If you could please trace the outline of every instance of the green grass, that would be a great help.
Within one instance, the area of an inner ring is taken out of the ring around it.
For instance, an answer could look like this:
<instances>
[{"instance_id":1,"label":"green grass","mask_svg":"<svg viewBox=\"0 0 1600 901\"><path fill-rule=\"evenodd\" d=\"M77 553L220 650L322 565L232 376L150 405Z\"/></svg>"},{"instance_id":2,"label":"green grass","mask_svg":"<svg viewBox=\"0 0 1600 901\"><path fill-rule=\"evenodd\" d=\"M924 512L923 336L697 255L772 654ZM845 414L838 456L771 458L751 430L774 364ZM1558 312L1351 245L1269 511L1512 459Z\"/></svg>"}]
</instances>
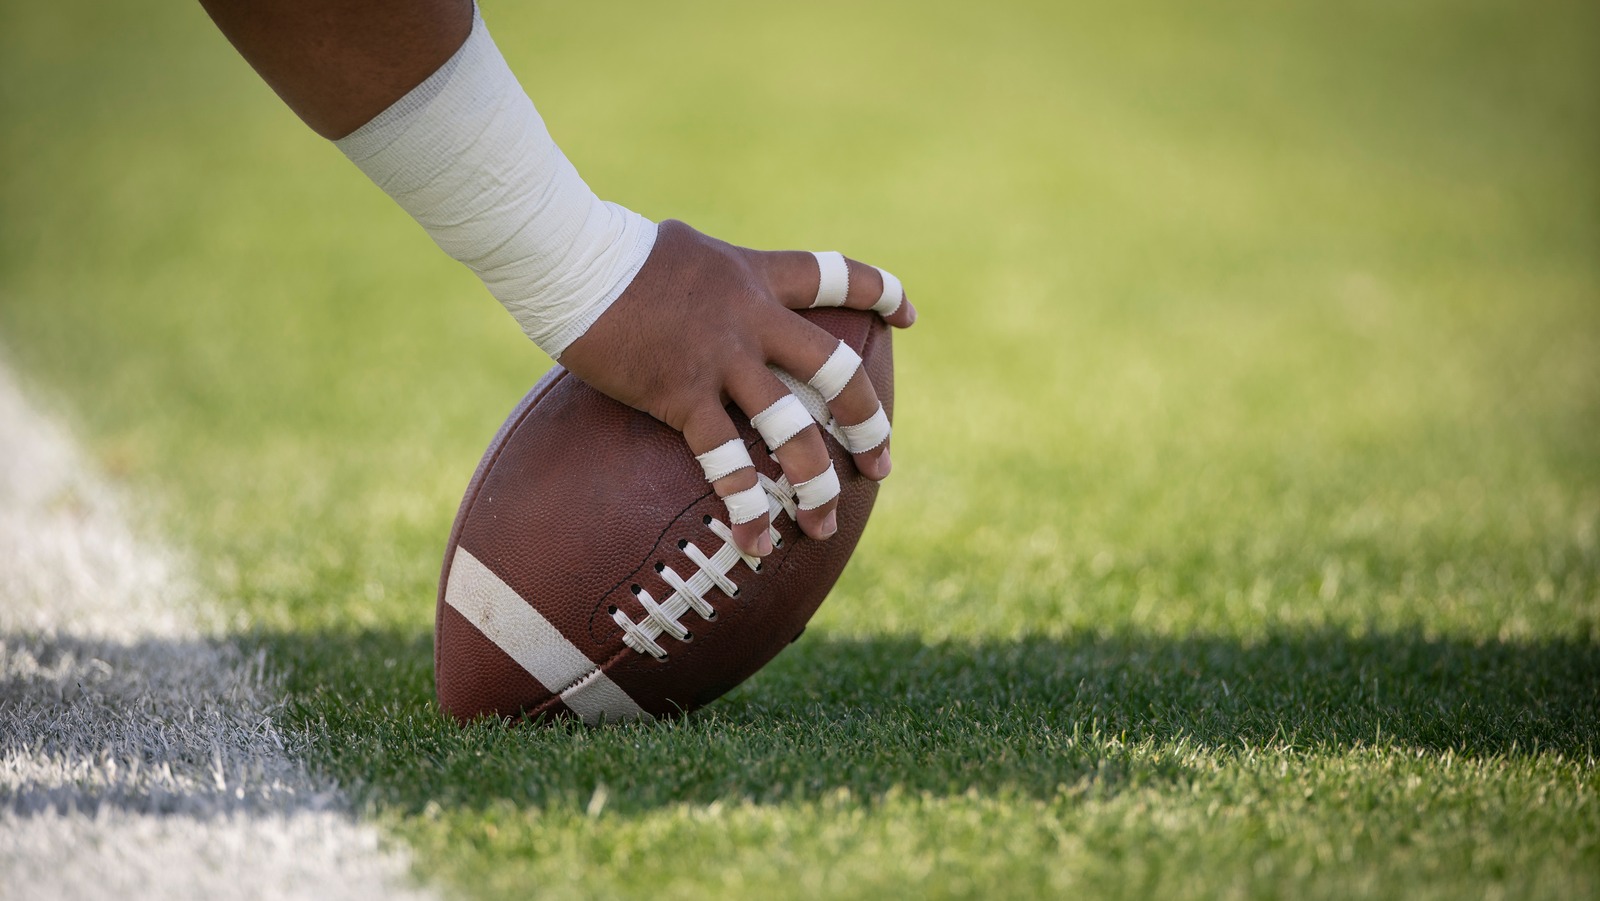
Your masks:
<instances>
[{"instance_id":1,"label":"green grass","mask_svg":"<svg viewBox=\"0 0 1600 901\"><path fill-rule=\"evenodd\" d=\"M1287 897L1592 897L1600 885L1600 9L1586 2L1139 3L768 8L716 3L616 11L490 3L486 15L559 140L603 196L755 246L839 247L905 277L923 320L897 340L896 469L854 562L804 638L747 685L688 721L622 730L454 728L430 706L432 593L450 517L484 442L545 364L488 296L257 82L194 7L8 5L0 20L0 345L43 394L70 410L105 467L155 502L149 527L191 548L203 579L236 608L291 682L287 719L315 765L351 786L364 810L417 849L419 871L478 897L587 895Z\"/></svg>"}]
</instances>

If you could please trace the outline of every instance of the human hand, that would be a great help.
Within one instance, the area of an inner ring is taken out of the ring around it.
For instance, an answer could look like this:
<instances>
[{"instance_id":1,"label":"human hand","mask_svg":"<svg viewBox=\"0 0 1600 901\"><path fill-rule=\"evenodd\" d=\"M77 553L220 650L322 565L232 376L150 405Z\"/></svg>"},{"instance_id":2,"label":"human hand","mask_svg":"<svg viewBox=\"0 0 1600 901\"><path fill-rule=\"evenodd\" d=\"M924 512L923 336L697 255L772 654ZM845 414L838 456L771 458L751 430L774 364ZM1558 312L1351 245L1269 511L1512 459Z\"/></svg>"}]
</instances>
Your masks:
<instances>
[{"instance_id":1,"label":"human hand","mask_svg":"<svg viewBox=\"0 0 1600 901\"><path fill-rule=\"evenodd\" d=\"M815 377L840 346L838 340L794 311L813 306L822 276L817 256L803 251L755 251L711 238L678 221L662 221L651 255L626 290L586 332L563 351L560 363L598 390L679 430L697 456L712 452L739 435L725 408L730 400L752 420L791 392L767 367L771 364L803 381ZM774 449L788 482L796 486L826 474L831 464L819 427L811 422ZM866 372L858 367L828 405L834 417L845 427L863 424L866 433L882 405ZM883 276L873 267L849 260L844 307L873 309L886 292ZM749 555L764 556L772 550L766 512L731 527L736 544ZM836 496L812 509L800 509L797 518L803 533L825 540L836 531ZM879 481L891 472L888 437L852 455L858 471ZM726 499L757 485L756 470L747 466L711 481L716 494ZM907 299L883 317L888 324L905 329L915 321L916 312Z\"/></svg>"}]
</instances>

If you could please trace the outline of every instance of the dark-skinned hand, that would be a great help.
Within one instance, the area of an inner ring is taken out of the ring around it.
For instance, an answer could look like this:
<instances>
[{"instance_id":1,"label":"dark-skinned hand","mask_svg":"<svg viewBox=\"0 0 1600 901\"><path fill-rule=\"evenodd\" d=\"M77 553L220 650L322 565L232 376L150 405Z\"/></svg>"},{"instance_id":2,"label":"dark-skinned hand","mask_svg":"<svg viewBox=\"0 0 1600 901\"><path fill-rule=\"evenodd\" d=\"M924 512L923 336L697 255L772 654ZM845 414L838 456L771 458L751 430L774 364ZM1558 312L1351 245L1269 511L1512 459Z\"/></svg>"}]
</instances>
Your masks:
<instances>
[{"instance_id":1,"label":"dark-skinned hand","mask_svg":"<svg viewBox=\"0 0 1600 901\"><path fill-rule=\"evenodd\" d=\"M679 221L662 222L652 253L627 289L588 331L562 353L560 364L600 391L683 432L692 452L699 455L739 436L726 408L730 401L749 417L761 412L790 391L767 367L771 364L804 381L814 374L838 345L838 340L794 311L810 307L818 294L819 271L815 256L803 251L757 251L716 240ZM814 424L776 449L777 459L791 484L819 475L831 463L819 428ZM864 422L877 410L880 400L864 369L858 369L842 392L828 406L841 425ZM879 270L849 259L849 290L846 307L869 310L884 291ZM772 551L768 516L732 527L735 541L744 552L761 557ZM802 531L811 538L826 539L836 531L836 499L797 516ZM882 480L892 469L888 441L853 458L857 469L868 478ZM756 472L748 467L711 483L722 498L756 484ZM917 315L908 299L885 321L896 327L910 327Z\"/></svg>"}]
</instances>

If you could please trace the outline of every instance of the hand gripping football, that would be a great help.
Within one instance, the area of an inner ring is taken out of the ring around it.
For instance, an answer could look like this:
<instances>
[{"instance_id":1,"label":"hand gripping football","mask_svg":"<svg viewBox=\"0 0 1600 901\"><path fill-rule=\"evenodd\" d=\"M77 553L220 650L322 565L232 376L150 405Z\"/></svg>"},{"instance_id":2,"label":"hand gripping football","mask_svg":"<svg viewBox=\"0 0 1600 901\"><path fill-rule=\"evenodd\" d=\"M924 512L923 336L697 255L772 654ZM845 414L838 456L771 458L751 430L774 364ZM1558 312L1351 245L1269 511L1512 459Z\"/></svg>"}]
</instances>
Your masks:
<instances>
[{"instance_id":1,"label":"hand gripping football","mask_svg":"<svg viewBox=\"0 0 1600 901\"><path fill-rule=\"evenodd\" d=\"M776 511L772 522L782 540L766 558L743 558L732 542L725 509L679 432L602 394L558 366L536 384L501 427L472 478L449 537L437 601L435 659L437 697L444 711L464 723L478 717L533 720L577 717L590 724L671 716L703 706L745 680L797 637L841 573L859 540L876 497L877 484L858 474L831 421L823 423L826 443L841 481L837 533L825 542L804 537L794 520L795 493L746 417L730 409ZM892 413L893 367L889 329L875 313L822 309L804 314L857 352L887 411ZM821 397L803 381L779 374L820 421L828 416Z\"/></svg>"}]
</instances>

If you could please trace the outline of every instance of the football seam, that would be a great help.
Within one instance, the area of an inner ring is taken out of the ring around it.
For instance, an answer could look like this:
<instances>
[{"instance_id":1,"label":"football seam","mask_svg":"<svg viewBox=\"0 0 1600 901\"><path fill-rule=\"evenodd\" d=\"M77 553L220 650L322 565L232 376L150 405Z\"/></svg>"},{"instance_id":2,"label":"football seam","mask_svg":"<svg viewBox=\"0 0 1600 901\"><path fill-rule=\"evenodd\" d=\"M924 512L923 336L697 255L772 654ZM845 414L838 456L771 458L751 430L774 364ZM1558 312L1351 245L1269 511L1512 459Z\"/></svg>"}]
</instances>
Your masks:
<instances>
[{"instance_id":1,"label":"football seam","mask_svg":"<svg viewBox=\"0 0 1600 901\"><path fill-rule=\"evenodd\" d=\"M605 601L619 590L624 584L637 583L640 572L649 569L649 561L660 549L668 534L683 517L697 506L705 502L708 495L714 494L714 490L708 487L707 491L693 500L675 515L661 530L650 547L636 567L599 595L598 599L591 611L589 622L590 637L598 641L607 640L598 634L595 627L600 618L600 612L606 605Z\"/></svg>"},{"instance_id":2,"label":"football seam","mask_svg":"<svg viewBox=\"0 0 1600 901\"><path fill-rule=\"evenodd\" d=\"M626 584L640 584L641 578L648 579L653 569L650 565L651 558L663 553L662 547L668 535L685 516L711 498L716 496L714 490L708 486L707 490L686 506L660 531L650 549L642 558L636 567L601 594L591 610L588 624L591 639L598 641L611 641L611 636L599 634L595 626L600 623L612 622L609 618L602 616L600 612L608 607L607 600L619 591ZM791 548L792 542L785 540L782 546L762 560L764 569L769 562L776 562L781 568L781 561L786 558Z\"/></svg>"},{"instance_id":3,"label":"football seam","mask_svg":"<svg viewBox=\"0 0 1600 901\"><path fill-rule=\"evenodd\" d=\"M775 579L779 571L783 568L783 564L787 561L794 546L795 542L784 541L781 549L776 549L764 558L758 561L759 569L748 575L758 579ZM649 557L654 555L655 551L660 547L660 539L658 539L656 544L652 546L650 554L647 554L644 559L635 570L631 571L628 578L623 579L622 582L630 581L632 577L637 576L640 572L649 570ZM643 649L627 643L627 638L631 633L628 629L624 628L623 632L624 636L624 649L634 651L641 654L648 653ZM772 477L763 475L767 480L785 486L790 485L781 473L777 479L772 479ZM716 539L724 542L724 549L731 545L731 538L727 538L717 535ZM664 655L659 657L655 657L657 663L666 665L670 655ZM794 523L798 530L798 523L795 518L795 511L790 511L787 516L790 522ZM735 603L749 603L745 600L741 601L739 597L729 596L729 600ZM702 649L691 645L688 654L693 655ZM702 495L700 499L696 504L704 503L707 497L706 495ZM607 598L611 596L611 592L609 592L601 598L602 603ZM772 523L772 527L776 529L778 522L775 517ZM676 590L666 593L665 597L672 597ZM675 523L682 517L682 513L672 521ZM748 598L741 589L739 593L741 597ZM672 529L669 525L669 529L663 530L663 535ZM648 613L639 621L642 622L648 617ZM632 619L631 615L624 614L628 619ZM597 603L596 610L598 610L601 605ZM789 486L787 490L792 491L792 486ZM796 540L803 537L803 533ZM641 602L640 607L644 609ZM730 567L738 562L729 565ZM687 509L693 509L693 505L691 507ZM662 633L658 632L658 637ZM617 590L615 587L612 592ZM720 553L722 549L717 552Z\"/></svg>"}]
</instances>

